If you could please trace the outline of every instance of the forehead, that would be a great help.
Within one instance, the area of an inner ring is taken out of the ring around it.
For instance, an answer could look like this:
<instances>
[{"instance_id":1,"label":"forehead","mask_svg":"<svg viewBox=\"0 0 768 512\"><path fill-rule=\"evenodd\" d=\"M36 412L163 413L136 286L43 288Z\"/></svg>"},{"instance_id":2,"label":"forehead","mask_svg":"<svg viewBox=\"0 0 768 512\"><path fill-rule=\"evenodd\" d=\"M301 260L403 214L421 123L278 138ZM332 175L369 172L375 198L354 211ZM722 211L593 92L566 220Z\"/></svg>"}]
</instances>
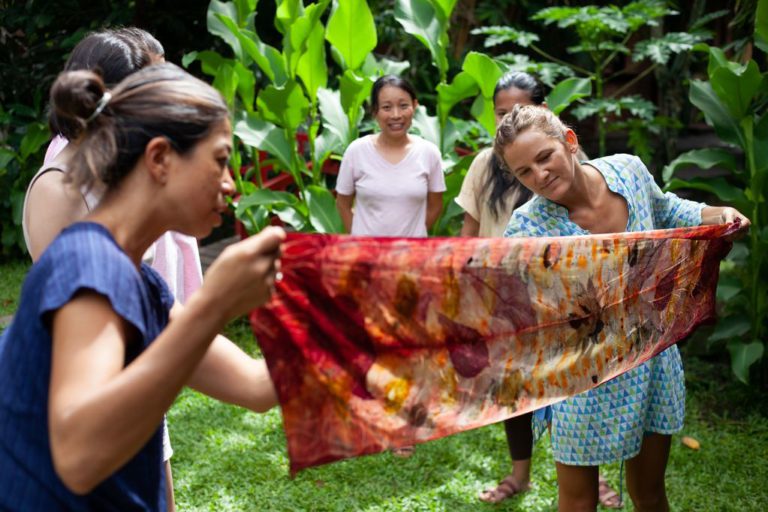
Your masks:
<instances>
[{"instance_id":1,"label":"forehead","mask_svg":"<svg viewBox=\"0 0 768 512\"><path fill-rule=\"evenodd\" d=\"M224 120L214 125L211 129L207 137L201 141L214 145L217 147L226 147L227 149L231 149L232 141L231 143L232 133L231 125L228 119L224 119Z\"/></svg>"},{"instance_id":2,"label":"forehead","mask_svg":"<svg viewBox=\"0 0 768 512\"><path fill-rule=\"evenodd\" d=\"M515 87L511 87L500 91L496 94L495 103L496 108L505 108L510 109L515 105L530 105L534 104L528 92Z\"/></svg>"},{"instance_id":3,"label":"forehead","mask_svg":"<svg viewBox=\"0 0 768 512\"><path fill-rule=\"evenodd\" d=\"M410 102L412 99L409 93L403 89L400 88L393 85L386 85L378 92L378 99L379 103L390 102L396 102L403 101Z\"/></svg>"},{"instance_id":4,"label":"forehead","mask_svg":"<svg viewBox=\"0 0 768 512\"><path fill-rule=\"evenodd\" d=\"M519 134L512 143L507 145L504 149L504 155L508 165L511 169L535 158L541 150L558 146L560 141L550 136L535 128L531 128Z\"/></svg>"}]
</instances>

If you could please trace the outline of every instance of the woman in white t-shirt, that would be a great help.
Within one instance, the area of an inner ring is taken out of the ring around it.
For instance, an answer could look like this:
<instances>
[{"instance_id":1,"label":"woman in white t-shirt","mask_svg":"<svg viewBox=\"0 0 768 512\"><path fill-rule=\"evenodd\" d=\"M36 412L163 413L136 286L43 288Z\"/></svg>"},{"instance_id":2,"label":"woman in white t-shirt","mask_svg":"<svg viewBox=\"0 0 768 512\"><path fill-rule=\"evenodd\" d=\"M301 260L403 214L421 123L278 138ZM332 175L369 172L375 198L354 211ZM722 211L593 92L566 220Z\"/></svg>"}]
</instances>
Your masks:
<instances>
[{"instance_id":1,"label":"woman in white t-shirt","mask_svg":"<svg viewBox=\"0 0 768 512\"><path fill-rule=\"evenodd\" d=\"M418 103L412 86L402 78L390 75L378 79L373 86L371 101L373 115L380 127L381 132L363 137L350 144L343 157L337 183L337 207L347 232L354 235L412 237L425 237L441 213L443 193L446 189L439 150L435 145L408 132Z\"/></svg>"}]
</instances>

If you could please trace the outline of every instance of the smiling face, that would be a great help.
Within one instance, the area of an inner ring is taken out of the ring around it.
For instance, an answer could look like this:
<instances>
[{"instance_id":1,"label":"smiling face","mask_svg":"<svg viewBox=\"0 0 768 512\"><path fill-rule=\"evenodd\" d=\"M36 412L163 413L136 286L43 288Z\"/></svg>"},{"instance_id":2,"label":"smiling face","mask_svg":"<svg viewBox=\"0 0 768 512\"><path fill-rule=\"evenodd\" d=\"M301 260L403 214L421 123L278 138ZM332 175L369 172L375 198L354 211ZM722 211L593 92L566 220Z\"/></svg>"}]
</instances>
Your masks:
<instances>
[{"instance_id":1,"label":"smiling face","mask_svg":"<svg viewBox=\"0 0 768 512\"><path fill-rule=\"evenodd\" d=\"M410 128L417 103L406 90L390 85L386 85L379 91L378 98L378 107L374 116L380 127L383 135L389 138L399 138L405 136Z\"/></svg>"},{"instance_id":2,"label":"smiling face","mask_svg":"<svg viewBox=\"0 0 768 512\"><path fill-rule=\"evenodd\" d=\"M494 113L497 127L499 125L503 117L516 105L532 105L536 104L532 101L530 93L515 87L510 87L506 89L499 90L494 99Z\"/></svg>"},{"instance_id":3,"label":"smiling face","mask_svg":"<svg viewBox=\"0 0 768 512\"><path fill-rule=\"evenodd\" d=\"M174 195L177 218L182 223L177 230L197 237L207 236L213 228L219 226L222 222L221 216L228 208L226 197L234 194L234 184L229 172L228 163L232 148L232 133L229 121L225 120L213 128L209 134L184 155L176 155L175 172L170 173L175 181Z\"/></svg>"},{"instance_id":4,"label":"smiling face","mask_svg":"<svg viewBox=\"0 0 768 512\"><path fill-rule=\"evenodd\" d=\"M518 134L512 143L505 146L503 153L504 159L510 171L523 185L534 193L552 201L561 203L563 198L567 196L573 183L576 163L574 156L578 146L575 142L575 134L568 129L565 142L546 134L540 130L532 128Z\"/></svg>"}]
</instances>

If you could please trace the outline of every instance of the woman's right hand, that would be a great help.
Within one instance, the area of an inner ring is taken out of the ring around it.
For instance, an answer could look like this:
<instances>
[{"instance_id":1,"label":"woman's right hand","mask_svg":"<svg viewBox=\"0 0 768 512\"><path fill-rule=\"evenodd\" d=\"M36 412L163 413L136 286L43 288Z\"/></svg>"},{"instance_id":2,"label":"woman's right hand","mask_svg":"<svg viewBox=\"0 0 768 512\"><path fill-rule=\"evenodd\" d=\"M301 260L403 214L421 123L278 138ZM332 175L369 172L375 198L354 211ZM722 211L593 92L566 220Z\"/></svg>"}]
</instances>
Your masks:
<instances>
[{"instance_id":1,"label":"woman's right hand","mask_svg":"<svg viewBox=\"0 0 768 512\"><path fill-rule=\"evenodd\" d=\"M226 248L207 271L202 289L210 298L218 311L226 316L227 320L241 315L267 302L274 288L275 276L279 268L280 245L285 240L285 232L280 228L268 227L259 233Z\"/></svg>"}]
</instances>

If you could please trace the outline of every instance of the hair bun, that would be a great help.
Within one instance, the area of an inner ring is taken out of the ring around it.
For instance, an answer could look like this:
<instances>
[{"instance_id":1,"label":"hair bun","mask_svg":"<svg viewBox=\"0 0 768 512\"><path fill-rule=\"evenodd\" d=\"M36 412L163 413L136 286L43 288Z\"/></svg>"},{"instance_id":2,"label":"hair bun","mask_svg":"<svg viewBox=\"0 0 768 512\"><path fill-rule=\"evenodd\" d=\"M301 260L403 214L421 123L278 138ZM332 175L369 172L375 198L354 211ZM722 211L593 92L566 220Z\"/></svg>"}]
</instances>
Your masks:
<instances>
[{"instance_id":1,"label":"hair bun","mask_svg":"<svg viewBox=\"0 0 768 512\"><path fill-rule=\"evenodd\" d=\"M65 71L58 76L51 89L51 114L56 116L58 127L63 135L70 140L77 138L86 128L88 119L95 111L100 100L106 91L106 87L100 75L92 71Z\"/></svg>"}]
</instances>

